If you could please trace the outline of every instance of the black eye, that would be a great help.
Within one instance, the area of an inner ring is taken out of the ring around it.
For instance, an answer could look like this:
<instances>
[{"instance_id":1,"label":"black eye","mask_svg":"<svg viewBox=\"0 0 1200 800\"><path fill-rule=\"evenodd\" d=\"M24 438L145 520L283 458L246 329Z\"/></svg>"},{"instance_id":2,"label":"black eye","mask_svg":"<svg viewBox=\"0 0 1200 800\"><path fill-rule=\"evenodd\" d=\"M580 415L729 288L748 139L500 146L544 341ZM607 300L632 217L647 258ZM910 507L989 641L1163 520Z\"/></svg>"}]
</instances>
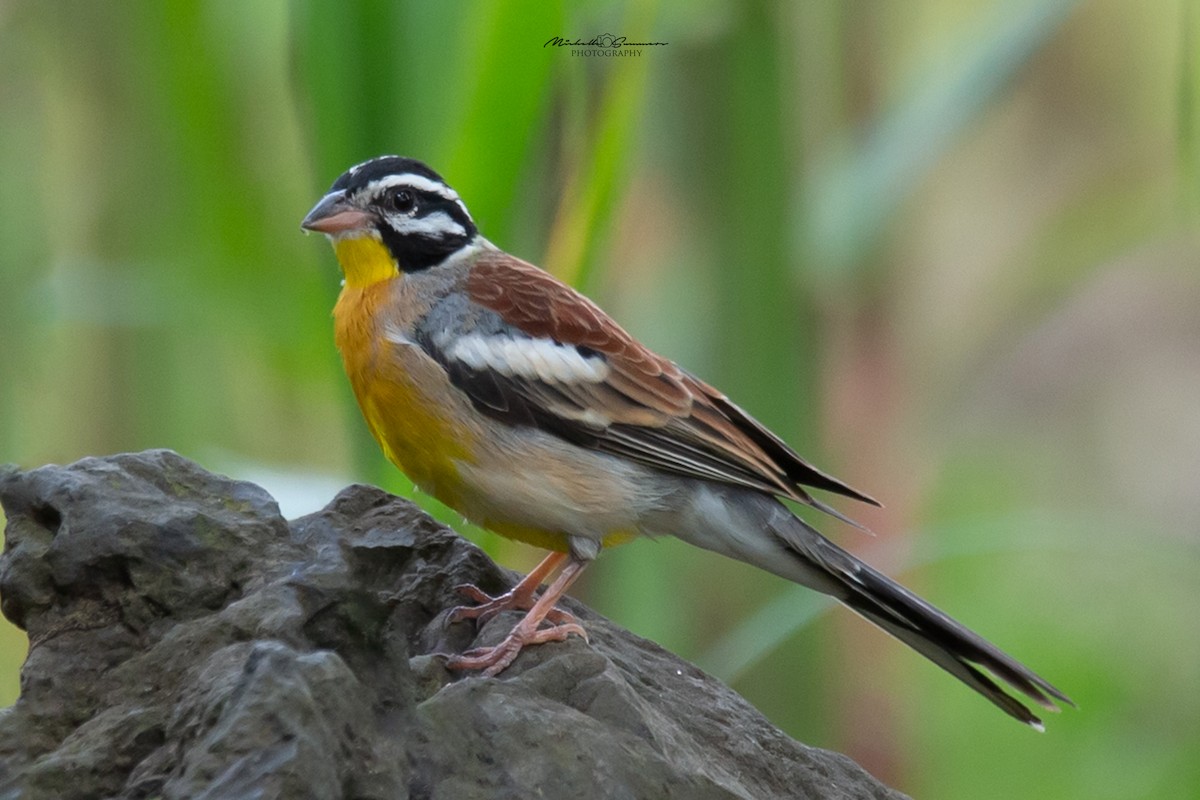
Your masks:
<instances>
[{"instance_id":1,"label":"black eye","mask_svg":"<svg viewBox=\"0 0 1200 800\"><path fill-rule=\"evenodd\" d=\"M416 205L416 199L414 194L410 189L402 188L392 189L385 197L384 201L387 207L399 213L407 213L413 210Z\"/></svg>"}]
</instances>

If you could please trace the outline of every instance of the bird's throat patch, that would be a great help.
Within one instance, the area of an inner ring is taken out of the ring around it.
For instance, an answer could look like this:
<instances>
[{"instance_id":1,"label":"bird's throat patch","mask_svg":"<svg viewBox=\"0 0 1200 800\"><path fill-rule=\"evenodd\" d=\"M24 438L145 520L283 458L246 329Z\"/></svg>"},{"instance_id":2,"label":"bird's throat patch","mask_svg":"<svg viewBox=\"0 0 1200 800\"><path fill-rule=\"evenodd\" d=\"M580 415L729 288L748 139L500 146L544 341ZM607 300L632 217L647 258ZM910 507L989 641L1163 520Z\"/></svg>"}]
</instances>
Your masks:
<instances>
[{"instance_id":1,"label":"bird's throat patch","mask_svg":"<svg viewBox=\"0 0 1200 800\"><path fill-rule=\"evenodd\" d=\"M373 236L337 237L333 243L334 250L345 277L346 285L355 288L362 288L378 282L395 278L400 272L398 264L381 240Z\"/></svg>"}]
</instances>

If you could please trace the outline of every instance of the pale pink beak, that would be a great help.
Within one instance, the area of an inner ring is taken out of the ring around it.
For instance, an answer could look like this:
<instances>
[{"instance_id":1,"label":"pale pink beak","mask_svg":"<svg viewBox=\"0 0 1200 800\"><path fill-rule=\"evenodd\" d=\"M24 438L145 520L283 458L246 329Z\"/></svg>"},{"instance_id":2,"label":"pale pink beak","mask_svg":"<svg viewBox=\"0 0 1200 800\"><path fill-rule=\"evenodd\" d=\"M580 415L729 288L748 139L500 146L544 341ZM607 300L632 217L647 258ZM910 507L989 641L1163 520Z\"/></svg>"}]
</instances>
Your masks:
<instances>
[{"instance_id":1,"label":"pale pink beak","mask_svg":"<svg viewBox=\"0 0 1200 800\"><path fill-rule=\"evenodd\" d=\"M374 217L371 213L355 206L349 202L344 193L339 191L330 193L324 196L303 219L301 226L304 229L332 235L358 229L365 229L372 221Z\"/></svg>"}]
</instances>

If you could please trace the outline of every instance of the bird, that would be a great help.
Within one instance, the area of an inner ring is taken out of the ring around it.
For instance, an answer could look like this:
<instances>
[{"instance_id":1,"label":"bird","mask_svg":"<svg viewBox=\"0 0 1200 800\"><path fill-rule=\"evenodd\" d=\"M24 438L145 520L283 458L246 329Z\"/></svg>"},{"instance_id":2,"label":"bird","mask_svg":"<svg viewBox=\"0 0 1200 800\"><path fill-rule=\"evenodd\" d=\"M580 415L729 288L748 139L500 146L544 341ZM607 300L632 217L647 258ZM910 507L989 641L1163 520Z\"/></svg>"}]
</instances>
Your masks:
<instances>
[{"instance_id":1,"label":"bird","mask_svg":"<svg viewBox=\"0 0 1200 800\"><path fill-rule=\"evenodd\" d=\"M365 422L385 454L420 489L484 528L550 552L531 572L504 594L492 596L472 585L457 587L471 603L451 609L449 621L488 620L505 609L526 612L501 642L447 657L448 669L497 676L527 647L588 634L578 620L556 604L601 550L638 538L670 535L834 597L966 684L1009 715L1039 730L1045 728L1026 702L1054 711L1073 702L1061 691L1004 651L826 538L785 504L788 500L850 522L813 490L879 506L879 501L815 467L716 388L639 342L588 298L542 269L499 248L481 234L461 197L438 173L419 160L389 154L358 163L339 176L302 221L302 230L324 234L331 242L344 279L333 311L334 339Z\"/></svg>"}]
</instances>

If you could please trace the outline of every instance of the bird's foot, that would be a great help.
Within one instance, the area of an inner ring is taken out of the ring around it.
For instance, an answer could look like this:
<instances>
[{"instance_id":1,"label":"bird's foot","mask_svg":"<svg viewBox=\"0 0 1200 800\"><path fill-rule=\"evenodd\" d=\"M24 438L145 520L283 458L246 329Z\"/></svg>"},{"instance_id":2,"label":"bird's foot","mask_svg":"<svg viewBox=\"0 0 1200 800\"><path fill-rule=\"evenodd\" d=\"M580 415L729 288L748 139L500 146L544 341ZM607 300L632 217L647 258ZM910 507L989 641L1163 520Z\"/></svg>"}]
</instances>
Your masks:
<instances>
[{"instance_id":1,"label":"bird's foot","mask_svg":"<svg viewBox=\"0 0 1200 800\"><path fill-rule=\"evenodd\" d=\"M587 632L576 622L572 621L555 624L547 628L529 630L524 619L510 633L505 639L495 646L475 648L456 656L450 656L446 663L447 668L453 670L483 670L484 677L494 677L508 667L516 658L525 646L565 640L570 634L575 634L588 641Z\"/></svg>"},{"instance_id":2,"label":"bird's foot","mask_svg":"<svg viewBox=\"0 0 1200 800\"><path fill-rule=\"evenodd\" d=\"M471 585L458 587L459 592L481 604L472 608L454 608L449 617L451 621L472 617L485 620L508 608L527 609L526 615L498 645L470 650L461 655L448 657L446 665L449 670L483 670L486 677L494 677L510 665L525 646L565 640L571 633L588 640L587 634L574 616L556 607L557 603L586 566L588 562L571 559L564 553L552 553L508 593L494 598ZM536 589L543 578L564 561L568 563L542 596L536 596ZM543 622L549 622L549 627L542 628Z\"/></svg>"},{"instance_id":3,"label":"bird's foot","mask_svg":"<svg viewBox=\"0 0 1200 800\"><path fill-rule=\"evenodd\" d=\"M507 610L530 611L539 599L532 589L523 590L521 585L501 595L491 596L472 584L462 584L453 588L456 592L477 604L473 606L458 606L450 610L448 618L450 624L467 619L477 619L481 626L501 612ZM569 624L577 624L577 619L567 611L554 607L547 612L545 619L556 625Z\"/></svg>"}]
</instances>

